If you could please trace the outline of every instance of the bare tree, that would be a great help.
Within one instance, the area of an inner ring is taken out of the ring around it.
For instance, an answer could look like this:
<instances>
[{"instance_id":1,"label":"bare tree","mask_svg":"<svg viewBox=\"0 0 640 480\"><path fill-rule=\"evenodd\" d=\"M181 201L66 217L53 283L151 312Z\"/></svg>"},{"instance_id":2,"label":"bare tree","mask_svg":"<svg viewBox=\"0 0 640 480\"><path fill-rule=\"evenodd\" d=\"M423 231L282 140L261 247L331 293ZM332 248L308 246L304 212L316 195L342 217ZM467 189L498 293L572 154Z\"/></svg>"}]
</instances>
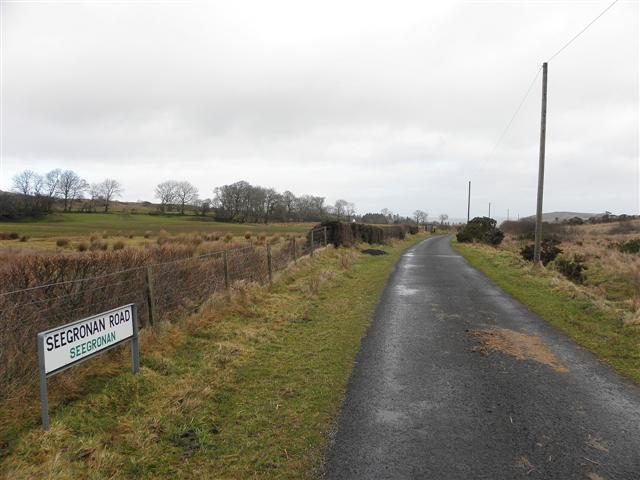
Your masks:
<instances>
[{"instance_id":1,"label":"bare tree","mask_svg":"<svg viewBox=\"0 0 640 480\"><path fill-rule=\"evenodd\" d=\"M98 202L102 199L102 184L94 184L96 183L90 185L88 189L89 195L89 201L85 209L90 212L96 212Z\"/></svg>"},{"instance_id":2,"label":"bare tree","mask_svg":"<svg viewBox=\"0 0 640 480\"><path fill-rule=\"evenodd\" d=\"M440 224L443 225L449 219L448 214L440 214L439 216Z\"/></svg>"},{"instance_id":3,"label":"bare tree","mask_svg":"<svg viewBox=\"0 0 640 480\"><path fill-rule=\"evenodd\" d=\"M64 204L64 211L70 211L73 201L81 198L85 192L89 187L86 181L79 176L72 170L65 170L60 174L59 185L59 194L63 200Z\"/></svg>"},{"instance_id":4,"label":"bare tree","mask_svg":"<svg viewBox=\"0 0 640 480\"><path fill-rule=\"evenodd\" d=\"M155 197L160 200L160 210L163 212L176 202L177 198L177 194L178 182L171 180L160 183L156 186L155 191Z\"/></svg>"},{"instance_id":5,"label":"bare tree","mask_svg":"<svg viewBox=\"0 0 640 480\"><path fill-rule=\"evenodd\" d=\"M25 196L32 195L36 179L39 175L31 170L25 170L13 176L13 191L21 194Z\"/></svg>"},{"instance_id":6,"label":"bare tree","mask_svg":"<svg viewBox=\"0 0 640 480\"><path fill-rule=\"evenodd\" d=\"M347 221L350 222L352 221L353 215L354 217L356 212L355 208L355 204L351 202L347 202L345 208L345 213L347 217Z\"/></svg>"},{"instance_id":7,"label":"bare tree","mask_svg":"<svg viewBox=\"0 0 640 480\"><path fill-rule=\"evenodd\" d=\"M99 191L101 199L104 201L104 212L107 213L110 205L114 198L121 195L123 190L120 184L117 180L111 179L106 179L99 184Z\"/></svg>"},{"instance_id":8,"label":"bare tree","mask_svg":"<svg viewBox=\"0 0 640 480\"><path fill-rule=\"evenodd\" d=\"M427 213L421 210L415 210L413 214L415 220L417 225L419 226L422 224L426 223L426 222L428 215Z\"/></svg>"},{"instance_id":9,"label":"bare tree","mask_svg":"<svg viewBox=\"0 0 640 480\"><path fill-rule=\"evenodd\" d=\"M179 206L180 214L185 214L185 206L193 204L197 200L198 196L198 190L195 186L185 180L180 182L176 182L175 189L175 195L176 201Z\"/></svg>"},{"instance_id":10,"label":"bare tree","mask_svg":"<svg viewBox=\"0 0 640 480\"><path fill-rule=\"evenodd\" d=\"M285 191L282 195L282 201L285 208L287 218L285 219L289 221L293 219L296 202L296 198L294 194L290 191Z\"/></svg>"},{"instance_id":11,"label":"bare tree","mask_svg":"<svg viewBox=\"0 0 640 480\"><path fill-rule=\"evenodd\" d=\"M346 213L347 207L349 202L343 199L337 199L334 205L334 213L338 220L340 220Z\"/></svg>"},{"instance_id":12,"label":"bare tree","mask_svg":"<svg viewBox=\"0 0 640 480\"><path fill-rule=\"evenodd\" d=\"M273 211L277 205L281 200L282 196L272 188L267 188L269 189L264 189L264 223L267 224Z\"/></svg>"},{"instance_id":13,"label":"bare tree","mask_svg":"<svg viewBox=\"0 0 640 480\"><path fill-rule=\"evenodd\" d=\"M60 169L55 169L48 172L45 176L43 180L43 194L45 201L47 212L51 212L53 206L54 198L59 194L60 178L62 173Z\"/></svg>"}]
</instances>

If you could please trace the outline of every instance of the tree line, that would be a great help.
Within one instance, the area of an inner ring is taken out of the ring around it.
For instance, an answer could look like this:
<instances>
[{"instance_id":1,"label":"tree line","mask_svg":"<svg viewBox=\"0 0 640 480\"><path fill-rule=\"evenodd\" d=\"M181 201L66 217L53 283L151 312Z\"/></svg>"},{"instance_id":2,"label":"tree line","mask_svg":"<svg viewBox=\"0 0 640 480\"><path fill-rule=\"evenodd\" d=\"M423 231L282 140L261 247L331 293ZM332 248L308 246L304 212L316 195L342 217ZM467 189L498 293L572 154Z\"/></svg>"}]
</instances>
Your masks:
<instances>
[{"instance_id":1,"label":"tree line","mask_svg":"<svg viewBox=\"0 0 640 480\"><path fill-rule=\"evenodd\" d=\"M54 169L44 174L37 173L31 170L25 170L13 176L12 189L14 195L0 195L0 216L9 218L30 217L39 217L51 213L56 202L61 202L64 212L72 211L74 205L83 200L79 210L93 212L99 209L108 212L113 200L122 194L123 190L119 182L113 179L108 178L98 183L90 184L75 172L71 170Z\"/></svg>"},{"instance_id":2,"label":"tree line","mask_svg":"<svg viewBox=\"0 0 640 480\"><path fill-rule=\"evenodd\" d=\"M379 213L358 214L354 203L339 198L332 204L326 204L325 197L310 195L296 195L288 190L281 193L270 187L264 187L241 181L216 187L209 198L201 198L198 188L188 181L166 180L156 186L154 192L159 213L175 212L181 215L192 214L203 216L212 216L219 221L244 223L295 222L314 222L329 219L335 219L348 222L357 221L365 223L386 224L414 223L425 226L428 222L428 214L422 210L416 210L412 217L404 217L385 208ZM24 216L38 217L51 213L56 201L66 213L72 211L76 205L76 211L93 212L100 210L108 213L114 199L122 195L123 191L121 184L115 179L106 179L101 182L90 184L74 171L55 169L43 175L30 170L23 171L13 177L13 195L0 195L0 217L14 218Z\"/></svg>"}]
</instances>

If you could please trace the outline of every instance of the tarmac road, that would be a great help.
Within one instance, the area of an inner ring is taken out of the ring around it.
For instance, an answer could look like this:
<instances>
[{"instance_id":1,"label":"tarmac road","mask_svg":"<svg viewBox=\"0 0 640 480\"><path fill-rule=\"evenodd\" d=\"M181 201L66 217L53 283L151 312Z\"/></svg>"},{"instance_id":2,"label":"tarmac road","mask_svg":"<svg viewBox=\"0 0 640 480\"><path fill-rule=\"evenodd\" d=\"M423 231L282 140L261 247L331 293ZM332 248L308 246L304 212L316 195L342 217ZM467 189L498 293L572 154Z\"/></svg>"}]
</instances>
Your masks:
<instances>
[{"instance_id":1,"label":"tarmac road","mask_svg":"<svg viewBox=\"0 0 640 480\"><path fill-rule=\"evenodd\" d=\"M450 248L449 237L434 237L418 244L403 255L389 281L368 332L361 345L327 461L325 475L326 479L532 479L640 480L640 387L622 378L499 289Z\"/></svg>"}]
</instances>

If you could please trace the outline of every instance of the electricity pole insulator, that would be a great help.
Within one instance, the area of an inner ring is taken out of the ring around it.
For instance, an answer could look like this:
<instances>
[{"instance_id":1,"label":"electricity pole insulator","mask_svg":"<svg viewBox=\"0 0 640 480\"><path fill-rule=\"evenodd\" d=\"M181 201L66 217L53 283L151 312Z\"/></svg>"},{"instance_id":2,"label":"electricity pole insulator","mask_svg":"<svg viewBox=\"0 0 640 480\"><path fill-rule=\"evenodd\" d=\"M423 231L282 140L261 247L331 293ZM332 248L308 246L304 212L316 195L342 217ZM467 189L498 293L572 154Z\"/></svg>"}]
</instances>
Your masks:
<instances>
[{"instance_id":1,"label":"electricity pole insulator","mask_svg":"<svg viewBox=\"0 0 640 480\"><path fill-rule=\"evenodd\" d=\"M534 257L533 259L536 264L540 262L540 255L542 235L542 220L543 198L544 173L545 159L546 126L547 106L547 76L548 66L546 61L543 65L542 90L541 122L539 160L537 201L535 233L534 252Z\"/></svg>"}]
</instances>

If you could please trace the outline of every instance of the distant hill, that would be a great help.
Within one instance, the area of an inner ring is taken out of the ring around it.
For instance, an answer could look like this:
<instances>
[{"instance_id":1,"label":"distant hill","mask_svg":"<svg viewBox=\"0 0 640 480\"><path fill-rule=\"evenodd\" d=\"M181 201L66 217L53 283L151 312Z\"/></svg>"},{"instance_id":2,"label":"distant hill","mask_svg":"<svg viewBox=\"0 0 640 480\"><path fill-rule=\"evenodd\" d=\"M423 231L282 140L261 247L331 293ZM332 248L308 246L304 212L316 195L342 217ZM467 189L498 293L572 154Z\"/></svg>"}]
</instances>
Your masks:
<instances>
[{"instance_id":1,"label":"distant hill","mask_svg":"<svg viewBox=\"0 0 640 480\"><path fill-rule=\"evenodd\" d=\"M578 217L584 220L586 220L592 217L602 217L605 213L590 213L568 212L549 212L547 213L543 213L542 218L544 222L554 223L563 221L571 218ZM523 217L522 220L535 220L535 214L527 217Z\"/></svg>"}]
</instances>

